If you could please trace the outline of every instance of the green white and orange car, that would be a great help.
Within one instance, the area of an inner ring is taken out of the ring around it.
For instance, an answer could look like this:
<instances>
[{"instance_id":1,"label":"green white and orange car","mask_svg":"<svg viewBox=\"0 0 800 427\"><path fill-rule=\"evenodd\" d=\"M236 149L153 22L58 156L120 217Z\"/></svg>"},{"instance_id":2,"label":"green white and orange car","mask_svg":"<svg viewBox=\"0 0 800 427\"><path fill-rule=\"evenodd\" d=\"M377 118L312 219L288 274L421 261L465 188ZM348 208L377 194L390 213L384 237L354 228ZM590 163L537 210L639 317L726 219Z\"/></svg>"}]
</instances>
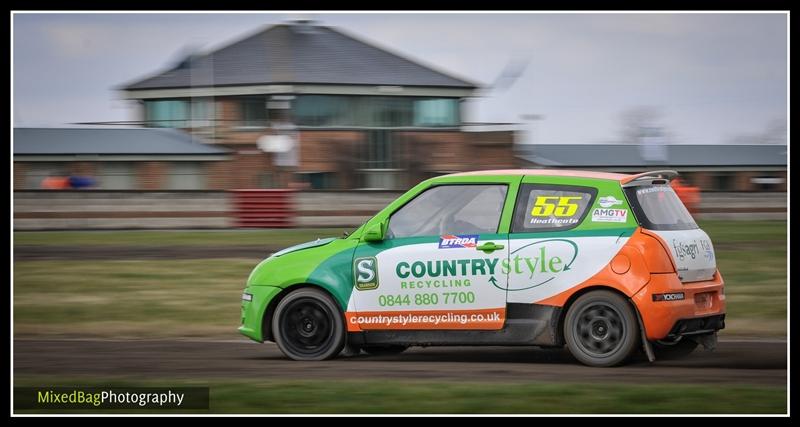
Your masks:
<instances>
[{"instance_id":1,"label":"green white and orange car","mask_svg":"<svg viewBox=\"0 0 800 427\"><path fill-rule=\"evenodd\" d=\"M590 366L611 366L623 363L640 350L651 359L689 354L699 344L714 347L718 330L724 328L725 306L724 285L709 236L700 229L668 183L678 175L673 171L656 171L635 175L559 170L501 170L451 174L423 181L401 196L348 236L316 240L281 250L260 263L250 274L243 296L240 332L255 341L274 341L285 355L296 360L321 360L335 357L346 348L373 354L399 353L410 346L457 345L566 346L577 360Z\"/></svg>"}]
</instances>

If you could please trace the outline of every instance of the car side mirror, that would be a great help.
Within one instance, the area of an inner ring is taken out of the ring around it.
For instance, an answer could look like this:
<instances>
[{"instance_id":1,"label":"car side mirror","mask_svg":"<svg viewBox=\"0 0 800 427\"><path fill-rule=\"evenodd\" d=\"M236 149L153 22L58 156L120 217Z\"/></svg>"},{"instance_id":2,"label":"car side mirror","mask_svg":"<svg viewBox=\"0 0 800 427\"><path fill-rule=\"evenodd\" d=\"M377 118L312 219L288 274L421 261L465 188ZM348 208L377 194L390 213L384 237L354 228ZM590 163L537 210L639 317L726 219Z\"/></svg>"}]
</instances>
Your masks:
<instances>
[{"instance_id":1,"label":"car side mirror","mask_svg":"<svg viewBox=\"0 0 800 427\"><path fill-rule=\"evenodd\" d=\"M379 242L384 240L383 222L378 222L370 225L365 231L363 236L363 240L367 242Z\"/></svg>"}]
</instances>

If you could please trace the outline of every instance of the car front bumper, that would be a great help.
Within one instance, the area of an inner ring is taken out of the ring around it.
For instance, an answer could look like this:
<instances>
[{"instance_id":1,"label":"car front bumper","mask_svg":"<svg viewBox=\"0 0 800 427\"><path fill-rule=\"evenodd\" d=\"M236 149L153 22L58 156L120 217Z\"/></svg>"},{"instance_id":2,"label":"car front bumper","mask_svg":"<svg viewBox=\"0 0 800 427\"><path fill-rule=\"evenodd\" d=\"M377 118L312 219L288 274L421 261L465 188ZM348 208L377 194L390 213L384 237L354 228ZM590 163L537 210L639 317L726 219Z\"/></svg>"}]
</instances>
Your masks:
<instances>
[{"instance_id":1,"label":"car front bumper","mask_svg":"<svg viewBox=\"0 0 800 427\"><path fill-rule=\"evenodd\" d=\"M244 294L250 295L249 300L242 299L241 310L241 324L238 329L241 334L255 341L260 342L264 342L264 333L263 329L264 325L264 315L269 304L272 300L282 289L277 287L269 286L249 286L244 290Z\"/></svg>"}]
</instances>

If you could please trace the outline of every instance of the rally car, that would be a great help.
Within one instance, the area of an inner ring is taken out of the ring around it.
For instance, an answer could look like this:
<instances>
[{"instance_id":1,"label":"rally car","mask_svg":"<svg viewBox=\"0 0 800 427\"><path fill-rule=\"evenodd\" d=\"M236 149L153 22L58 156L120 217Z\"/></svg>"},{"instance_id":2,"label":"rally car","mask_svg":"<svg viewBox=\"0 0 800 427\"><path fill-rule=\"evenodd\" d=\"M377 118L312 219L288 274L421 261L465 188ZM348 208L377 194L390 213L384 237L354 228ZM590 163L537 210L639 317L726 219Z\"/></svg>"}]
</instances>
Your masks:
<instances>
[{"instance_id":1,"label":"rally car","mask_svg":"<svg viewBox=\"0 0 800 427\"><path fill-rule=\"evenodd\" d=\"M656 171L635 175L559 170L507 170L460 173L431 178L409 190L348 236L303 243L272 254L251 272L242 299L240 333L256 341L274 341L285 355L294 360L322 360L337 356L345 347L373 354L399 353L410 346L449 345L523 345L567 348L578 361L591 366L621 365L641 350L651 360L688 354L699 344L713 348L725 317L724 285L709 236L700 229L668 183L678 175L673 171Z\"/></svg>"}]
</instances>

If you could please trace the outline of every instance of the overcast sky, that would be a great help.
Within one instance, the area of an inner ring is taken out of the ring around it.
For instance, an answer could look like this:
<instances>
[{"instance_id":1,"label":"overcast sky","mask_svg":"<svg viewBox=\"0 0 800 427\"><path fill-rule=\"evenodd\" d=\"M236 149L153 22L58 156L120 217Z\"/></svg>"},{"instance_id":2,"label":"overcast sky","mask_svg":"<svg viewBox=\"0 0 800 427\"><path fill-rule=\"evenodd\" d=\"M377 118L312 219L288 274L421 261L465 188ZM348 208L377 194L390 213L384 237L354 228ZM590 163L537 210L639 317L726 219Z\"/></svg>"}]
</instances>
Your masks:
<instances>
[{"instance_id":1,"label":"overcast sky","mask_svg":"<svg viewBox=\"0 0 800 427\"><path fill-rule=\"evenodd\" d=\"M526 136L542 143L583 143L619 141L622 131L621 114L638 106L658 107L658 124L666 130L672 143L723 143L736 136L761 134L772 124L786 119L787 95L787 30L785 14L328 14L15 14L13 20L14 126L38 126L90 121L132 120L136 118L129 102L121 100L113 88L167 67L189 46L210 50L264 26L299 17L311 18L345 30L451 73L490 86L509 64L528 64L510 87L491 90L470 106L468 121L521 122L520 115L542 115Z\"/></svg>"}]
</instances>

